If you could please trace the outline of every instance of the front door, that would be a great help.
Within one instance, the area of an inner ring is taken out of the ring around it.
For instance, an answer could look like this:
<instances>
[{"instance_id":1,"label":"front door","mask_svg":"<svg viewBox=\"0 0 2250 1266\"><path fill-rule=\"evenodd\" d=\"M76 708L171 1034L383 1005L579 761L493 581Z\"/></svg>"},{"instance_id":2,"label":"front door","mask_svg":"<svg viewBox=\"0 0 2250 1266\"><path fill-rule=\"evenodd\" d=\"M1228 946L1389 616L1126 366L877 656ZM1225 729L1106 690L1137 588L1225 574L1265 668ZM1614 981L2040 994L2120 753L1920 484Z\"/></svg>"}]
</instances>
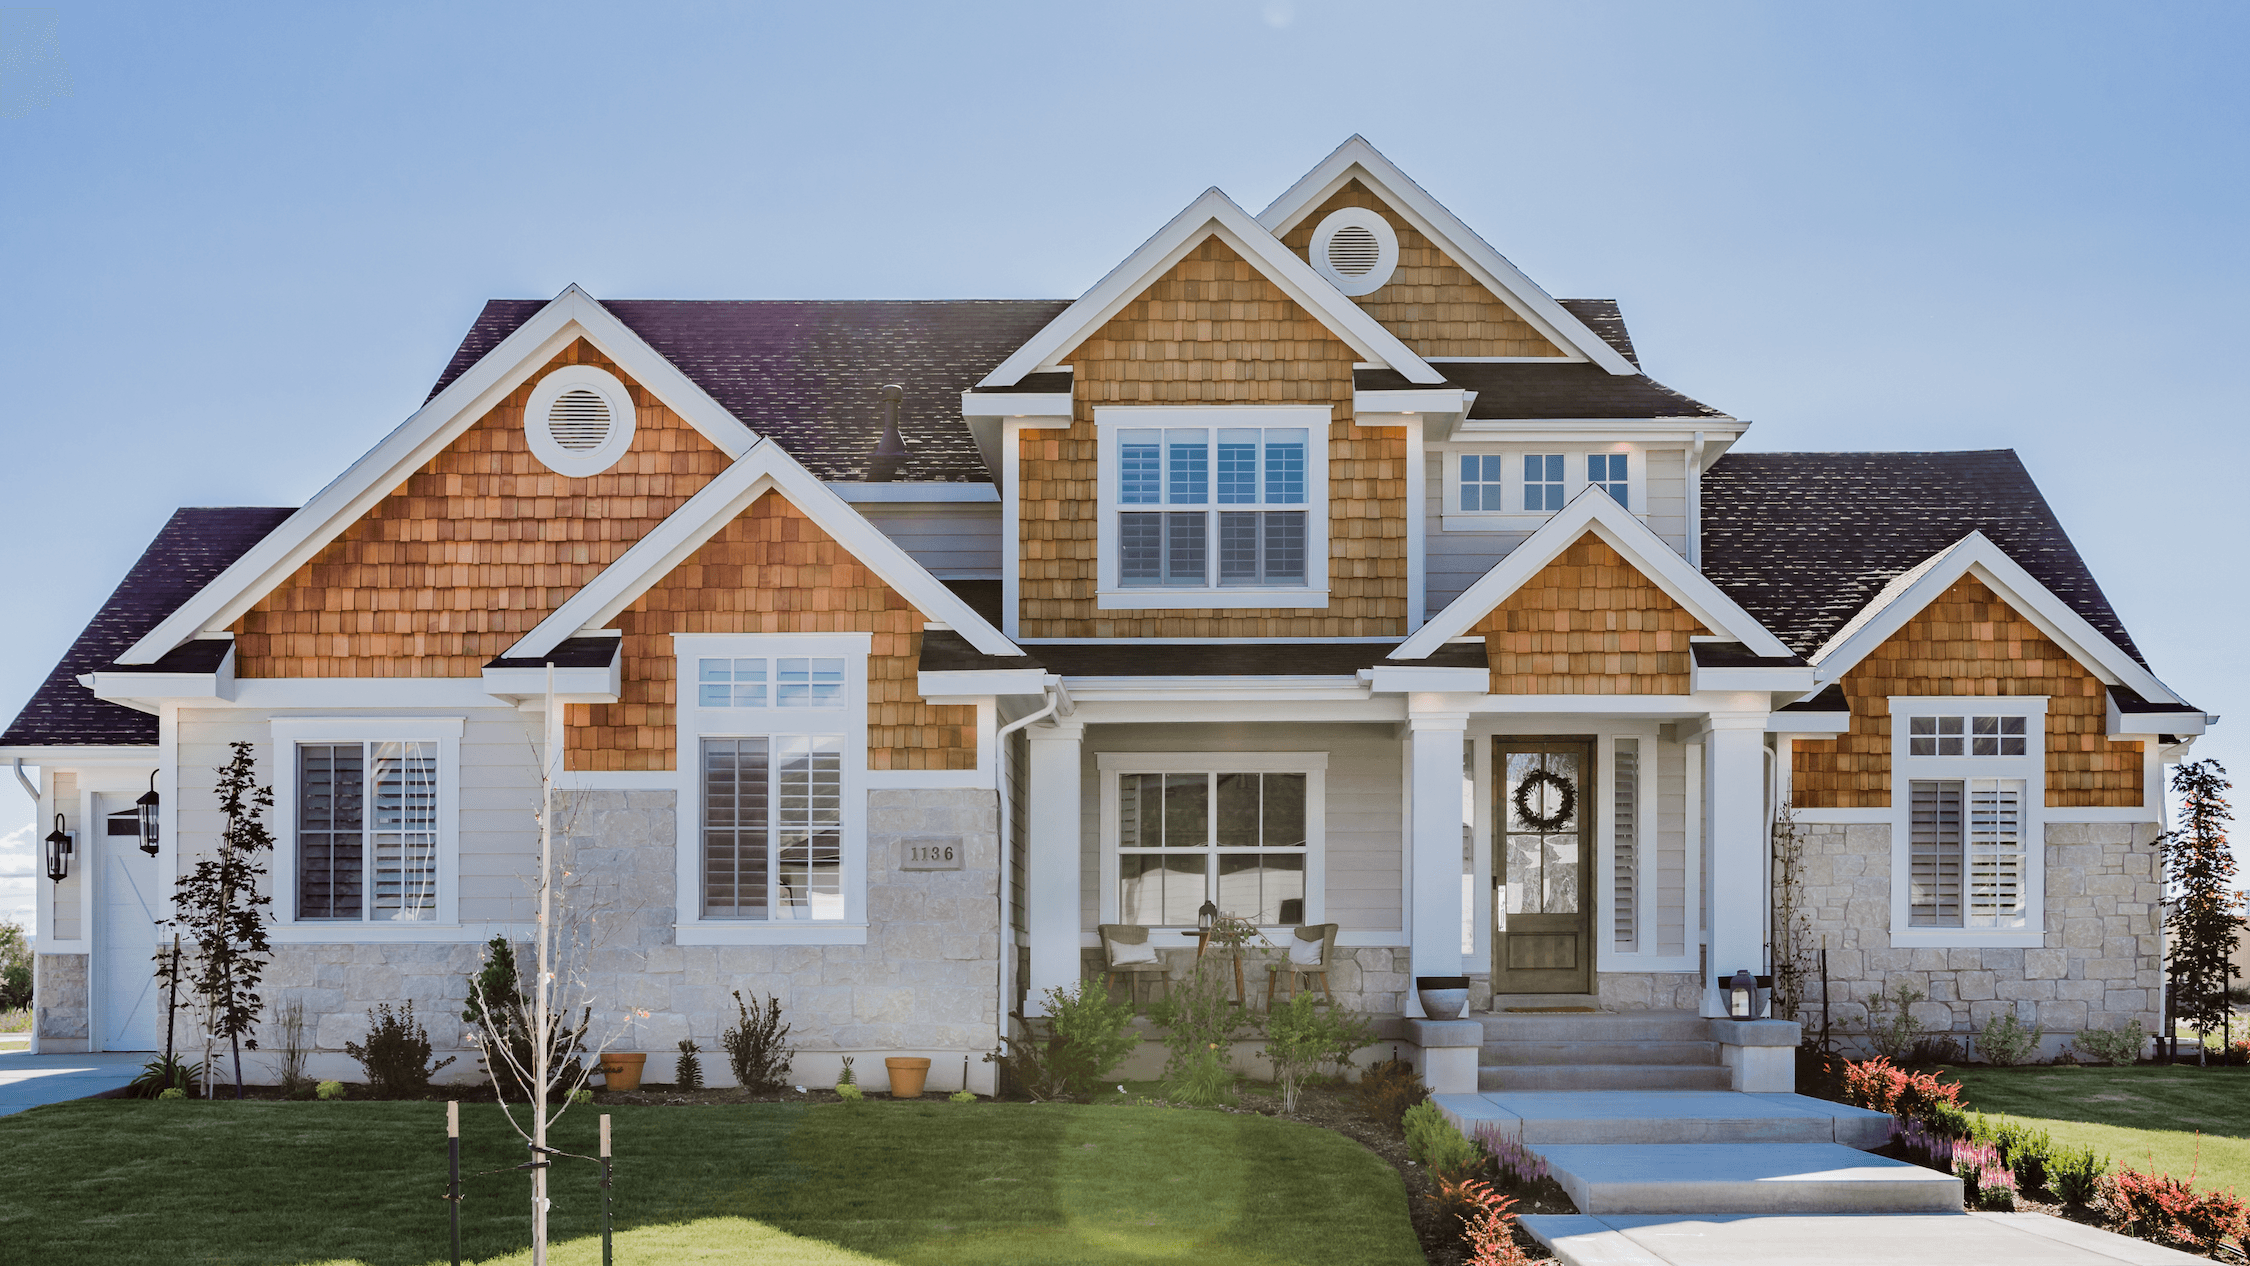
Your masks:
<instances>
[{"instance_id":1,"label":"front door","mask_svg":"<svg viewBox=\"0 0 2250 1266\"><path fill-rule=\"evenodd\" d=\"M1584 740L1504 739L1494 741L1495 841L1494 993L1591 993L1593 940L1586 880L1592 873L1592 743Z\"/></svg>"}]
</instances>

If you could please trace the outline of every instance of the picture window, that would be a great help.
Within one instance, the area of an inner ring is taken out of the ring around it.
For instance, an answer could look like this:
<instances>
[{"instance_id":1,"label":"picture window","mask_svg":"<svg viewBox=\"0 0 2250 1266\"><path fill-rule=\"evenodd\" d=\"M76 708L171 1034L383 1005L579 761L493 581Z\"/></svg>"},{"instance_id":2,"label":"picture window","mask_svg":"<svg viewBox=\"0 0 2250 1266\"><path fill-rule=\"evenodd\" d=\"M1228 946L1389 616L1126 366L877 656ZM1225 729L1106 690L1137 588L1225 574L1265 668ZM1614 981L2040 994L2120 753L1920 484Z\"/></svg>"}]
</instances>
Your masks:
<instances>
[{"instance_id":1,"label":"picture window","mask_svg":"<svg viewBox=\"0 0 2250 1266\"><path fill-rule=\"evenodd\" d=\"M1223 913L1248 919L1262 926L1290 926L1305 923L1309 775L1301 772L1122 772L1115 781L1119 843L1117 880L1120 921L1148 926L1195 927L1201 906L1208 899Z\"/></svg>"},{"instance_id":2,"label":"picture window","mask_svg":"<svg viewBox=\"0 0 2250 1266\"><path fill-rule=\"evenodd\" d=\"M1124 429L1117 432L1117 578L1121 586L1195 587L1222 586L1304 586L1308 578L1309 429L1301 427L1227 428Z\"/></svg>"}]
</instances>

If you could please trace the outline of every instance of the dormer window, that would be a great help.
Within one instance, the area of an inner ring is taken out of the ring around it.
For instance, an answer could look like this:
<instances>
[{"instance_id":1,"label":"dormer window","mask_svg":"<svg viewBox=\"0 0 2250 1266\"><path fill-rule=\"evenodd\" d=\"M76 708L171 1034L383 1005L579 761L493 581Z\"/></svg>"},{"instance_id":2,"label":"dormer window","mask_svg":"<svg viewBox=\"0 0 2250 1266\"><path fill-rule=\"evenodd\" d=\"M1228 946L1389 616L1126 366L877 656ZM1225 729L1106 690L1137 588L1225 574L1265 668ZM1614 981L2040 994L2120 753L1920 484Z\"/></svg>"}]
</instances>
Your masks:
<instances>
[{"instance_id":1,"label":"dormer window","mask_svg":"<svg viewBox=\"0 0 2250 1266\"><path fill-rule=\"evenodd\" d=\"M1448 528L1459 530L1497 530L1453 516L1543 517L1556 513L1589 488L1598 489L1634 514L1647 514L1642 451L1631 445L1606 446L1600 451L1562 451L1464 444L1446 459L1445 510Z\"/></svg>"},{"instance_id":2,"label":"dormer window","mask_svg":"<svg viewBox=\"0 0 2250 1266\"><path fill-rule=\"evenodd\" d=\"M1101 446L1098 471L1103 505L1101 576L1102 606L1127 608L1297 606L1325 605L1325 408L1116 408L1096 410Z\"/></svg>"}]
</instances>

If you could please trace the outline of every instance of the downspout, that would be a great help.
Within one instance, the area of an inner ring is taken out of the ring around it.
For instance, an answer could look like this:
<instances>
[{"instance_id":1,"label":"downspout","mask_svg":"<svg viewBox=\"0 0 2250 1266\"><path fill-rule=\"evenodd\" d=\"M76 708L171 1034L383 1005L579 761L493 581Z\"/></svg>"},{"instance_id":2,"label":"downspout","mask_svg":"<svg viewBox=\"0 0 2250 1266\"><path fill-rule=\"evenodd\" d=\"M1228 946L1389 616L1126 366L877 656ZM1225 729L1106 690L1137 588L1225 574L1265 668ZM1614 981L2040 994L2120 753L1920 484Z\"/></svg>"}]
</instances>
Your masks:
<instances>
[{"instance_id":1,"label":"downspout","mask_svg":"<svg viewBox=\"0 0 2250 1266\"><path fill-rule=\"evenodd\" d=\"M997 991L996 1027L1000 1042L995 1049L1004 1051L1011 997L1011 975L1017 946L1010 916L1012 904L1012 871L1008 861L1011 835L1011 806L1007 779L1008 739L1019 730L1054 715L1061 704L1060 678L1051 676L1042 684L1046 706L996 730L994 760L998 809L999 907L1000 953L996 971Z\"/></svg>"},{"instance_id":2,"label":"downspout","mask_svg":"<svg viewBox=\"0 0 2250 1266\"><path fill-rule=\"evenodd\" d=\"M1689 451L1687 478L1687 520L1686 529L1687 561L1699 570L1701 566L1701 549L1700 488L1706 439L1704 431L1695 431Z\"/></svg>"},{"instance_id":3,"label":"downspout","mask_svg":"<svg viewBox=\"0 0 2250 1266\"><path fill-rule=\"evenodd\" d=\"M31 782L23 771L23 759L19 757L14 760L13 771L16 779L27 795L34 801L35 811L40 799L40 793L36 785Z\"/></svg>"},{"instance_id":4,"label":"downspout","mask_svg":"<svg viewBox=\"0 0 2250 1266\"><path fill-rule=\"evenodd\" d=\"M41 797L38 787L23 773L23 760L19 757L14 760L13 771L19 784L33 802L34 822L38 821L41 816ZM41 1025L35 1008L27 1053L37 1056L41 1053ZM40 956L35 954L33 958L34 970L34 998L39 997L38 966ZM34 879L34 891L36 891L36 879Z\"/></svg>"}]
</instances>

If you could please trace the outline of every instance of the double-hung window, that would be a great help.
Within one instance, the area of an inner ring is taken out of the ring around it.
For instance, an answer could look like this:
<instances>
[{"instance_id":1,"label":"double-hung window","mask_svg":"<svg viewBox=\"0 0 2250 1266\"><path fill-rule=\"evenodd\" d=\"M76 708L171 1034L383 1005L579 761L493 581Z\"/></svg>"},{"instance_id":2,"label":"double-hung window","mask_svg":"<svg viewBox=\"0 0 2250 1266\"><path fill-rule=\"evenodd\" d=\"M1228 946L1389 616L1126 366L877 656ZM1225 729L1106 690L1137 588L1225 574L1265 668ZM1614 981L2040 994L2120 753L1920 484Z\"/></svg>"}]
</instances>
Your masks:
<instances>
[{"instance_id":1,"label":"double-hung window","mask_svg":"<svg viewBox=\"0 0 2250 1266\"><path fill-rule=\"evenodd\" d=\"M1893 941L1900 945L2039 944L2043 879L2040 814L2044 796L2044 697L1975 700L1976 707L1963 708L1964 699L1892 699L1894 860Z\"/></svg>"},{"instance_id":2,"label":"double-hung window","mask_svg":"<svg viewBox=\"0 0 2250 1266\"><path fill-rule=\"evenodd\" d=\"M1325 409L1143 407L1098 409L1104 535L1101 572L1104 606L1308 605L1299 598L1325 591Z\"/></svg>"},{"instance_id":3,"label":"double-hung window","mask_svg":"<svg viewBox=\"0 0 2250 1266\"><path fill-rule=\"evenodd\" d=\"M417 936L407 929L452 927L456 922L459 750L465 722L461 717L281 717L270 722L275 743L275 822L281 834L273 864L277 926L359 924L381 939Z\"/></svg>"},{"instance_id":4,"label":"double-hung window","mask_svg":"<svg viewBox=\"0 0 2250 1266\"><path fill-rule=\"evenodd\" d=\"M680 764L690 783L683 798L682 943L819 938L822 925L861 924L864 828L853 799L864 766L866 634L826 636L674 634L680 680Z\"/></svg>"},{"instance_id":5,"label":"double-hung window","mask_svg":"<svg viewBox=\"0 0 2250 1266\"><path fill-rule=\"evenodd\" d=\"M1316 921L1324 753L1104 754L1098 758L1104 770L1109 888L1102 896L1107 921L1158 927L1194 927L1206 900L1221 912L1265 926L1294 926Z\"/></svg>"}]
</instances>

